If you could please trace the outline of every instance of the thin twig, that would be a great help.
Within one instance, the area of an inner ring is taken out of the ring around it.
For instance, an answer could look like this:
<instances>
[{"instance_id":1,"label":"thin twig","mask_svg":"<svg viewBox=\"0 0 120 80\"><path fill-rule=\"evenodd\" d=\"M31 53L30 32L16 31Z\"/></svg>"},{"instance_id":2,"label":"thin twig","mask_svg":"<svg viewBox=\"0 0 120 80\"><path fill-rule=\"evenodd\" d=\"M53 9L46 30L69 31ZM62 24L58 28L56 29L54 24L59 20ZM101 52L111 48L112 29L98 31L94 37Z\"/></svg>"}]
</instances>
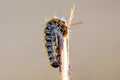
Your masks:
<instances>
[{"instance_id":1,"label":"thin twig","mask_svg":"<svg viewBox=\"0 0 120 80\"><path fill-rule=\"evenodd\" d=\"M73 26L75 25L85 23L82 21L74 23L70 24Z\"/></svg>"},{"instance_id":2,"label":"thin twig","mask_svg":"<svg viewBox=\"0 0 120 80\"><path fill-rule=\"evenodd\" d=\"M66 46L67 42L67 38L65 38L67 37L63 38L63 49L60 56L61 65L60 69L61 67L60 72L61 78L60 76L61 80L70 80L69 73L69 63L68 65L69 61L68 60L69 58L67 50L67 44Z\"/></svg>"},{"instance_id":3,"label":"thin twig","mask_svg":"<svg viewBox=\"0 0 120 80\"><path fill-rule=\"evenodd\" d=\"M67 36L66 35L63 39L63 46L60 51L60 68L59 66L60 74L60 80L70 80L70 74L71 76L70 71L70 65L69 52L69 31L71 28L71 26L79 24L82 24L84 22L82 21L74 23L72 23L72 20L74 16L75 6L74 4L71 10L70 16L68 22L68 24L67 33L68 31Z\"/></svg>"},{"instance_id":4,"label":"thin twig","mask_svg":"<svg viewBox=\"0 0 120 80\"><path fill-rule=\"evenodd\" d=\"M61 50L60 57L60 70L59 68L60 72L60 76L61 75L60 79L63 80L70 80L70 67L69 54L69 29L71 28L73 16L75 8L75 4L71 10L70 19L69 17L68 24L68 28L67 32L68 30L67 36L63 38L63 49Z\"/></svg>"}]
</instances>

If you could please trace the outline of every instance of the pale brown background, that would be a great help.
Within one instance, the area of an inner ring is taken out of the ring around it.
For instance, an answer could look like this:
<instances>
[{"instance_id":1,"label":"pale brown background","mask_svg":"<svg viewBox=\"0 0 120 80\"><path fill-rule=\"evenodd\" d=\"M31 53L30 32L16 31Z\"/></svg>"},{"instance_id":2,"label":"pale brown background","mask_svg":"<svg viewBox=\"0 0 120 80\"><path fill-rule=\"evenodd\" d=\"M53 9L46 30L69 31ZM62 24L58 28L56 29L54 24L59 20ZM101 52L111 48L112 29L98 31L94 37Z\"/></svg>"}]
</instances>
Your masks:
<instances>
[{"instance_id":1,"label":"pale brown background","mask_svg":"<svg viewBox=\"0 0 120 80\"><path fill-rule=\"evenodd\" d=\"M43 39L43 31L44 27L43 25L47 19L48 20L55 15L62 18L63 16L67 21L70 13L70 9L74 3L76 3L76 7L75 16L73 20L73 23L82 19L84 20L84 24L80 25L76 25L76 27L73 27L71 32L70 39L70 57L72 72L72 80L120 80L120 0L0 0L0 80L58 80L59 75L58 70L59 69L54 69L48 65L48 58L45 53Z\"/></svg>"}]
</instances>

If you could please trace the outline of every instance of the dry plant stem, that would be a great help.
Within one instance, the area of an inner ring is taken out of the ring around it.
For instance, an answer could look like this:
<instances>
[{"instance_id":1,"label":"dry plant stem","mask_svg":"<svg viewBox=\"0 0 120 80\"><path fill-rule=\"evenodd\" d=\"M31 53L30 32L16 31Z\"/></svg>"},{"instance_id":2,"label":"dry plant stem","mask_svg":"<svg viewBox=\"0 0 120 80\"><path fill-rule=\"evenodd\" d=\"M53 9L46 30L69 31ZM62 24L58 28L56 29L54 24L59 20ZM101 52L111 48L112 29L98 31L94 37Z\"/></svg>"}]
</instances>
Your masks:
<instances>
[{"instance_id":1,"label":"dry plant stem","mask_svg":"<svg viewBox=\"0 0 120 80\"><path fill-rule=\"evenodd\" d=\"M70 76L69 72L70 74L69 70L70 72L69 67L69 59L67 47L67 37L66 37L64 38L63 39L63 50L61 52L60 58L61 64L60 69L61 67L60 71L60 75L61 75L60 79L63 80L70 80Z\"/></svg>"},{"instance_id":2,"label":"dry plant stem","mask_svg":"<svg viewBox=\"0 0 120 80\"><path fill-rule=\"evenodd\" d=\"M69 56L69 29L71 28L73 16L75 8L75 4L71 10L70 19L69 17L68 24L68 31L67 36L63 38L63 47L64 48L60 49L60 68L59 66L60 73L61 77L60 75L60 80L70 80L70 63L69 59L70 61Z\"/></svg>"}]
</instances>

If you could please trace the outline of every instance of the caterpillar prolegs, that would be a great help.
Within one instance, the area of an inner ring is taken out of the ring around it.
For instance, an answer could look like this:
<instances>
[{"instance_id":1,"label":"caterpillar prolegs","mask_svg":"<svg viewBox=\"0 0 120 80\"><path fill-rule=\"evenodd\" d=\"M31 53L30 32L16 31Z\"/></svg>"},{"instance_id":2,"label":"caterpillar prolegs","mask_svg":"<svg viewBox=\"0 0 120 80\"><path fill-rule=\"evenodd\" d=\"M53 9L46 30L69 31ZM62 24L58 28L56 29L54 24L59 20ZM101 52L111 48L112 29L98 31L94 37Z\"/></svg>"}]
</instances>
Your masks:
<instances>
[{"instance_id":1,"label":"caterpillar prolegs","mask_svg":"<svg viewBox=\"0 0 120 80\"><path fill-rule=\"evenodd\" d=\"M45 38L45 45L48 55L49 60L52 67L57 68L59 67L60 62L59 58L60 60L60 53L59 55L60 51L61 47L62 49L63 43L63 37L65 37L67 33L67 26L65 22L65 21L62 20L57 18L54 18L52 19L46 23L46 26L44 30Z\"/></svg>"}]
</instances>

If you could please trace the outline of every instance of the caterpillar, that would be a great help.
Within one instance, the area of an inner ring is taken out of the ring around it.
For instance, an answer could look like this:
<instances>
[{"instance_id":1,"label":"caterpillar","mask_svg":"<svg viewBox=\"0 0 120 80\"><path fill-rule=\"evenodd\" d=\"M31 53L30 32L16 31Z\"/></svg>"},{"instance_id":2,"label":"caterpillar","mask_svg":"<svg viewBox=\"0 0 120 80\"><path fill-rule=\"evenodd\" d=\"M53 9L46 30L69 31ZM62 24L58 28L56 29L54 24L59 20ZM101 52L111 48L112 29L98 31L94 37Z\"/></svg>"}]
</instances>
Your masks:
<instances>
[{"instance_id":1,"label":"caterpillar","mask_svg":"<svg viewBox=\"0 0 120 80\"><path fill-rule=\"evenodd\" d=\"M67 34L67 26L64 20L62 20L58 18L53 18L47 22L45 26L44 33L45 45L49 60L52 67L57 68L59 67L60 63L60 53L59 55L60 52L61 47L62 49L63 43L63 36L64 38Z\"/></svg>"}]
</instances>

